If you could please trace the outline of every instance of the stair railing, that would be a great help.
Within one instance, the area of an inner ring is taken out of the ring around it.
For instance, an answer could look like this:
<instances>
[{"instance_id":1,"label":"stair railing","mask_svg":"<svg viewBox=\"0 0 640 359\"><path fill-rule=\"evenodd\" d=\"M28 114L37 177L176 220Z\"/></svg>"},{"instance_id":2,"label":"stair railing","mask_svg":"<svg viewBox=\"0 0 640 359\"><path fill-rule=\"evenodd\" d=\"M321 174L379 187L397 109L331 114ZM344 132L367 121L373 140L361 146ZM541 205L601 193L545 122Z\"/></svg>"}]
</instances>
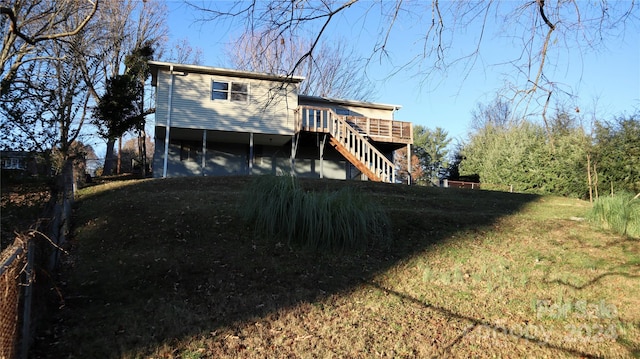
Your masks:
<instances>
[{"instance_id":1,"label":"stair railing","mask_svg":"<svg viewBox=\"0 0 640 359\"><path fill-rule=\"evenodd\" d=\"M347 123L344 117L335 115L330 128L331 135L353 155L359 162L363 164L382 181L390 183L395 182L395 176L393 163L371 143L368 139Z\"/></svg>"},{"instance_id":2,"label":"stair railing","mask_svg":"<svg viewBox=\"0 0 640 359\"><path fill-rule=\"evenodd\" d=\"M300 107L301 129L316 132L322 132L329 133L358 161L372 172L380 181L391 183L395 183L395 177L394 164L370 142L366 137L361 134L346 121L346 117L338 115L332 110L326 108Z\"/></svg>"}]
</instances>

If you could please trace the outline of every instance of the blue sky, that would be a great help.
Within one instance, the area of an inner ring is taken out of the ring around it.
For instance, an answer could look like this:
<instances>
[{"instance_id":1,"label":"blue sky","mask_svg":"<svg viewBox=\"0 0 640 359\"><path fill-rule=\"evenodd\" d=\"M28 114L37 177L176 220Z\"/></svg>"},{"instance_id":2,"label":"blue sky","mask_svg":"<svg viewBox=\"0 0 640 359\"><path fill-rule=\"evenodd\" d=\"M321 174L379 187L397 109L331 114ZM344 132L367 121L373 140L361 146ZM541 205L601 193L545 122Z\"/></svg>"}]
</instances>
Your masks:
<instances>
[{"instance_id":1,"label":"blue sky","mask_svg":"<svg viewBox=\"0 0 640 359\"><path fill-rule=\"evenodd\" d=\"M443 127L454 140L464 140L467 135L472 112L478 102L489 103L505 85L505 78L513 78L515 73L512 66L499 64L517 57L521 50L516 36L510 37L493 17L488 20L489 27L485 29L481 51L469 69L469 62L462 62L444 72L424 73L434 63L428 59L403 70L397 70L420 54L423 44L420 39L431 20L429 9L426 17L405 13L396 24L389 40L388 55L381 62L379 57L374 57L367 68L367 73L376 86L377 96L371 101L401 105L402 109L396 114L397 119L432 128ZM579 107L581 116L588 120L594 112L601 118L610 119L614 116L640 109L640 27L636 20L622 35L608 39L606 46L592 50L562 47L560 39L548 60L546 75L576 96L566 104L572 108ZM170 41L187 39L191 45L203 51L202 66L230 67L223 55L225 46L241 29L229 25L195 21L199 15L179 1L168 1L169 11L168 21ZM328 41L335 37L341 37L348 41L362 57L370 57L378 35L389 21L380 15L380 10L368 9L372 3L364 2L336 17L324 38ZM449 55L453 59L475 48L479 34L479 27L472 24L452 40ZM410 4L416 10L425 10L430 2L417 1Z\"/></svg>"}]
</instances>

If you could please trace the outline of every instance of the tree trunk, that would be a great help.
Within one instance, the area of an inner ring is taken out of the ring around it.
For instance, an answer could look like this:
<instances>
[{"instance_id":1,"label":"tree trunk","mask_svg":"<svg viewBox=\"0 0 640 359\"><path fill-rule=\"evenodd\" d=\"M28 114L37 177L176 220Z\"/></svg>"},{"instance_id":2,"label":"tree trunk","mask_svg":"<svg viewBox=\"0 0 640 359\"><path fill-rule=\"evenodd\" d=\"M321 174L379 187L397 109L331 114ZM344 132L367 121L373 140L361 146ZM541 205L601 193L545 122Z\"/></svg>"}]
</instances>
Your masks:
<instances>
[{"instance_id":1,"label":"tree trunk","mask_svg":"<svg viewBox=\"0 0 640 359\"><path fill-rule=\"evenodd\" d=\"M114 166L115 165L114 148L116 139L108 139L107 141L107 145L104 165L103 170L103 175L109 175L113 174Z\"/></svg>"},{"instance_id":2,"label":"tree trunk","mask_svg":"<svg viewBox=\"0 0 640 359\"><path fill-rule=\"evenodd\" d=\"M145 126L144 119L138 131L138 152L140 157L140 161L139 163L142 177L146 177L147 173L146 172L147 165L146 152L146 133L144 128Z\"/></svg>"},{"instance_id":3,"label":"tree trunk","mask_svg":"<svg viewBox=\"0 0 640 359\"><path fill-rule=\"evenodd\" d=\"M593 186L591 172L591 166L590 155L588 152L587 157L587 171L588 183L589 197L590 203L593 203Z\"/></svg>"},{"instance_id":4,"label":"tree trunk","mask_svg":"<svg viewBox=\"0 0 640 359\"><path fill-rule=\"evenodd\" d=\"M121 162L122 144L122 136L120 136L118 144L119 144L118 152L117 157L117 174L121 174Z\"/></svg>"},{"instance_id":5,"label":"tree trunk","mask_svg":"<svg viewBox=\"0 0 640 359\"><path fill-rule=\"evenodd\" d=\"M594 162L593 166L594 182L595 199L597 199L599 198L598 187L598 176L596 164Z\"/></svg>"}]
</instances>

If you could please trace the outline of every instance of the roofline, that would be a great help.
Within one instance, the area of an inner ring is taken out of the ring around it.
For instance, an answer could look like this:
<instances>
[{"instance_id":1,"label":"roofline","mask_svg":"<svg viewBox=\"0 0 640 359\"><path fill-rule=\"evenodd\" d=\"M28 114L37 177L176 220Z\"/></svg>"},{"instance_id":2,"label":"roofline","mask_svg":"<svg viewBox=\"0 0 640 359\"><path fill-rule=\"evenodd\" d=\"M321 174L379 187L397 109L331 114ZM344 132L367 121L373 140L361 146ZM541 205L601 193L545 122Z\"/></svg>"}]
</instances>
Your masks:
<instances>
[{"instance_id":1,"label":"roofline","mask_svg":"<svg viewBox=\"0 0 640 359\"><path fill-rule=\"evenodd\" d=\"M189 73L189 72L206 74L231 76L244 78L266 80L282 82L298 83L303 81L305 78L300 76L280 75L246 71L197 65L184 64L167 62L153 61L148 61L148 63L152 73L156 74L158 70L163 69Z\"/></svg>"},{"instance_id":2,"label":"roofline","mask_svg":"<svg viewBox=\"0 0 640 359\"><path fill-rule=\"evenodd\" d=\"M377 103L362 101L338 99L322 97L306 95L298 95L299 101L306 99L310 101L322 102L322 103L342 105L349 106L356 106L370 108L386 110L398 110L402 108L402 105L389 104Z\"/></svg>"}]
</instances>

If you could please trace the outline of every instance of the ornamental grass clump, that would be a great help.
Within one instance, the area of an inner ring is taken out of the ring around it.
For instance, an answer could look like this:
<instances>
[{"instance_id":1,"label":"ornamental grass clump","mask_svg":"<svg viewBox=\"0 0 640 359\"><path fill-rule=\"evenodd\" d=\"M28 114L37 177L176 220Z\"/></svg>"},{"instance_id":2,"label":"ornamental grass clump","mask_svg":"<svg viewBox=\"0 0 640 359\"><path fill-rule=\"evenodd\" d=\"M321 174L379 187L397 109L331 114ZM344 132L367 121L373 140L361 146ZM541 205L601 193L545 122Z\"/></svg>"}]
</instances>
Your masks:
<instances>
[{"instance_id":1,"label":"ornamental grass clump","mask_svg":"<svg viewBox=\"0 0 640 359\"><path fill-rule=\"evenodd\" d=\"M626 236L634 238L640 238L640 194L634 196L632 193L624 192L612 196L600 197L595 201L590 215L591 219L604 228L609 229Z\"/></svg>"},{"instance_id":2,"label":"ornamental grass clump","mask_svg":"<svg viewBox=\"0 0 640 359\"><path fill-rule=\"evenodd\" d=\"M240 210L242 218L255 226L255 230L265 236L285 241L290 246L299 246L314 250L338 251L343 250L361 250L370 245L390 244L390 221L383 209L370 198L353 188L346 187L336 191L305 191L294 177L284 176L280 177L262 176L256 178L245 192L244 203Z\"/></svg>"}]
</instances>

